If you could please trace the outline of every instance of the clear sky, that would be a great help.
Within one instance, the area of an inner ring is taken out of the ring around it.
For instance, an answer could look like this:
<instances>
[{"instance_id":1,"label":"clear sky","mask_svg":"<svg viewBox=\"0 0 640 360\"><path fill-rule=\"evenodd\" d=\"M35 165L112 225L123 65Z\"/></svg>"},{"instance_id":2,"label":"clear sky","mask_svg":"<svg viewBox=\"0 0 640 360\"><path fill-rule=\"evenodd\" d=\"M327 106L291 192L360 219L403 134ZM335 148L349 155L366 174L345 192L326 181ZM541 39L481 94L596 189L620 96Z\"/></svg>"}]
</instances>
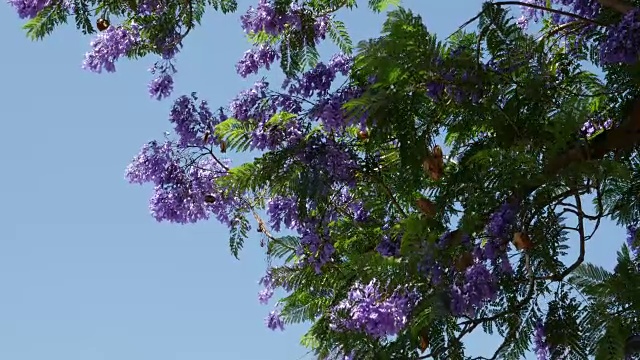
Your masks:
<instances>
[{"instance_id":1,"label":"clear sky","mask_svg":"<svg viewBox=\"0 0 640 360\"><path fill-rule=\"evenodd\" d=\"M297 360L307 351L297 344L306 326L289 327L285 332L271 332L262 321L270 309L257 303L258 280L266 268L256 234L252 236L239 262L229 254L227 230L214 221L186 226L158 223L148 214L147 203L152 189L127 184L123 177L125 167L144 142L161 137L172 125L167 121L171 100L160 102L148 98L146 85L152 76L146 71L156 59L118 62L116 74L92 74L79 67L91 40L70 26L59 29L44 42L29 42L21 28L22 22L7 4L0 10L0 31L3 40L0 68L3 72L0 82L0 118L2 122L0 157L2 168L0 188L0 360L202 360L220 359L255 360ZM239 13L224 16L211 12L204 18L204 25L192 32L178 61L175 96L196 91L214 107L227 104L234 95L252 83L235 75L234 64L248 47L239 24ZM421 1L404 1L404 5L421 14L429 29L446 36L481 8L479 0ZM611 268L624 231L607 223L589 246L589 260ZM342 14L355 41L378 35L383 17L364 9ZM469 348L483 354L493 350L497 340L478 335L466 343ZM254 2L241 1L239 8L242 12ZM336 48L324 47L325 59Z\"/></svg>"}]
</instances>

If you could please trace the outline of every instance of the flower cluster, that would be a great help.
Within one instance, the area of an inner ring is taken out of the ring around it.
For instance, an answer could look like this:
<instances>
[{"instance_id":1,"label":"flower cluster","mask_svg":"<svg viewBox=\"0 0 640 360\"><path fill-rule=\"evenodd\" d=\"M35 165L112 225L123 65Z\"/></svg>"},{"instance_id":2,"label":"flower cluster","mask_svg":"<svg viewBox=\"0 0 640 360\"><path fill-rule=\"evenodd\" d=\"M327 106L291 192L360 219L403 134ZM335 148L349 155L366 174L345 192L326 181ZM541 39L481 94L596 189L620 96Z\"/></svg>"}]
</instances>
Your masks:
<instances>
[{"instance_id":1,"label":"flower cluster","mask_svg":"<svg viewBox=\"0 0 640 360\"><path fill-rule=\"evenodd\" d=\"M545 331L542 323L538 322L535 329L534 338L534 349L536 356L536 360L549 360L549 347L546 341Z\"/></svg>"},{"instance_id":2,"label":"flower cluster","mask_svg":"<svg viewBox=\"0 0 640 360\"><path fill-rule=\"evenodd\" d=\"M463 233L445 232L433 246L426 244L421 252L423 258L418 264L419 271L427 276L434 287L445 286L449 295L451 313L456 316L468 316L473 317L476 313L486 302L495 300L498 293L498 277L502 274L511 274L513 270L505 250L496 248L495 243L489 240L484 244ZM453 258L442 256L443 252L455 254ZM505 215L504 208L495 213ZM493 219L499 219L498 214Z\"/></svg>"},{"instance_id":3,"label":"flower cluster","mask_svg":"<svg viewBox=\"0 0 640 360\"><path fill-rule=\"evenodd\" d=\"M511 204L507 203L503 203L497 211L490 216L489 223L487 224L486 231L489 237L503 240L508 238L509 234L509 228L511 224L515 221L516 211L515 207Z\"/></svg>"},{"instance_id":4,"label":"flower cluster","mask_svg":"<svg viewBox=\"0 0 640 360\"><path fill-rule=\"evenodd\" d=\"M442 68L432 80L426 84L427 95L435 101L441 101L445 99L451 99L459 103L470 100L473 103L477 103L480 99L482 95L482 83L478 71L470 69L465 69L461 71L455 67L451 66L443 67L444 61L453 62L458 61L469 52L470 49L462 47L451 50L446 58L438 57L434 60L434 66Z\"/></svg>"},{"instance_id":5,"label":"flower cluster","mask_svg":"<svg viewBox=\"0 0 640 360\"><path fill-rule=\"evenodd\" d=\"M301 236L300 241L300 248L297 249L297 254L300 258L299 265L309 265L313 267L316 273L321 273L324 265L330 261L335 251L333 244L329 241L329 232L325 226L324 230L319 230L321 226L313 226L313 222L311 220L309 225L299 230Z\"/></svg>"},{"instance_id":6,"label":"flower cluster","mask_svg":"<svg viewBox=\"0 0 640 360\"><path fill-rule=\"evenodd\" d=\"M606 35L600 46L600 62L605 65L609 64L622 63L632 64L638 61L640 54L640 15L640 9L633 9L625 14L619 23L609 27L606 31ZM559 9L589 19L596 19L602 8L600 2L596 0L551 0L554 9ZM517 21L521 27L526 28L530 20L537 22L545 16L545 10L528 6L522 6L523 16ZM574 21L575 17L562 15L558 13L552 13L551 18L552 22L559 25ZM583 27L577 34L577 41L595 29L594 23ZM526 3L544 8L547 4L547 0L525 0ZM566 42L569 51L573 51L575 47L573 42Z\"/></svg>"},{"instance_id":7,"label":"flower cluster","mask_svg":"<svg viewBox=\"0 0 640 360\"><path fill-rule=\"evenodd\" d=\"M384 234L381 241L375 249L383 256L388 257L392 257L400 255L400 246L401 234L395 233L390 233L391 223L390 219L385 219L384 225L381 228Z\"/></svg>"},{"instance_id":8,"label":"flower cluster","mask_svg":"<svg viewBox=\"0 0 640 360\"><path fill-rule=\"evenodd\" d=\"M484 263L477 262L465 270L463 278L461 282L452 286L450 294L451 298L451 310L454 315L458 316L465 315L471 317L475 315L476 309L480 308L485 301L495 300L497 293L497 282L495 277L489 270Z\"/></svg>"},{"instance_id":9,"label":"flower cluster","mask_svg":"<svg viewBox=\"0 0 640 360\"><path fill-rule=\"evenodd\" d=\"M18 13L19 17L23 19L26 18L31 19L35 17L41 10L53 3L53 0L9 0L8 2L15 8Z\"/></svg>"},{"instance_id":10,"label":"flower cluster","mask_svg":"<svg viewBox=\"0 0 640 360\"><path fill-rule=\"evenodd\" d=\"M618 24L609 29L606 39L601 46L600 57L603 64L623 63L632 64L638 61L640 54L640 9L634 9L626 14Z\"/></svg>"},{"instance_id":11,"label":"flower cluster","mask_svg":"<svg viewBox=\"0 0 640 360\"><path fill-rule=\"evenodd\" d=\"M598 15L601 8L600 3L596 0L552 0L551 3L555 9L560 9L573 14L586 18L593 19ZM545 16L545 10L525 5L521 5L522 17L518 21L522 28L526 28L530 20L531 21L538 22ZM576 19L569 16L565 16L559 13L552 13L551 18L554 24L563 24ZM547 0L525 0L524 2L530 5L542 7L547 7Z\"/></svg>"},{"instance_id":12,"label":"flower cluster","mask_svg":"<svg viewBox=\"0 0 640 360\"><path fill-rule=\"evenodd\" d=\"M174 83L173 76L177 71L174 65L169 61L158 61L149 70L152 74L156 76L149 84L148 87L150 97L161 100L170 96L173 91L173 85Z\"/></svg>"},{"instance_id":13,"label":"flower cluster","mask_svg":"<svg viewBox=\"0 0 640 360\"><path fill-rule=\"evenodd\" d=\"M259 284L263 286L263 290L259 291L258 299L260 303L266 305L274 294L274 287L271 269L268 269L266 274L260 279Z\"/></svg>"},{"instance_id":14,"label":"flower cluster","mask_svg":"<svg viewBox=\"0 0 640 360\"><path fill-rule=\"evenodd\" d=\"M275 196L269 201L267 207L267 214L270 219L270 225L273 230L277 232L281 231L281 225L284 224L289 229L293 229L299 226L297 203L296 199L292 198L287 198L279 196Z\"/></svg>"},{"instance_id":15,"label":"flower cluster","mask_svg":"<svg viewBox=\"0 0 640 360\"><path fill-rule=\"evenodd\" d=\"M281 14L277 11L274 3L268 0L260 0L256 8L250 7L246 14L241 17L242 28L248 34L257 34L263 32L268 35L273 37L277 37L286 31L301 31L303 24L303 18L308 11L294 2L289 7L286 12ZM264 67L268 70L273 62L279 57L272 45L262 43L255 46L246 52L236 65L237 73L244 78L251 74L257 73L260 68ZM313 23L314 39L316 42L325 38L330 19L326 14L315 18Z\"/></svg>"},{"instance_id":16,"label":"flower cluster","mask_svg":"<svg viewBox=\"0 0 640 360\"><path fill-rule=\"evenodd\" d=\"M92 50L85 55L85 59L83 63L83 68L96 73L101 73L103 69L109 72L115 72L115 61L129 52L140 40L140 29L137 24L132 23L129 28L122 26L111 26L101 33L90 43Z\"/></svg>"},{"instance_id":17,"label":"flower cluster","mask_svg":"<svg viewBox=\"0 0 640 360\"><path fill-rule=\"evenodd\" d=\"M166 5L165 1L159 0L143 0L138 2L138 13L143 16L158 15L162 14L166 10Z\"/></svg>"},{"instance_id":18,"label":"flower cluster","mask_svg":"<svg viewBox=\"0 0 640 360\"><path fill-rule=\"evenodd\" d=\"M264 67L266 70L270 70L272 63L279 57L276 51L272 46L265 44L261 44L251 49L246 51L241 59L236 65L236 71L240 76L244 78L251 74L254 74L258 72L260 68Z\"/></svg>"},{"instance_id":19,"label":"flower cluster","mask_svg":"<svg viewBox=\"0 0 640 360\"><path fill-rule=\"evenodd\" d=\"M154 187L154 192L150 201L150 209L153 216L159 221L166 221L178 223L192 223L202 220L209 219L212 214L221 222L231 227L233 219L232 214L234 209L240 205L238 200L233 195L225 193L225 189L218 188L215 182L217 178L226 175L230 161L225 159L219 162L211 158L203 158L188 166L184 163L180 149L171 140L159 145L155 140L144 146L140 152L126 169L125 176L131 183L152 183Z\"/></svg>"},{"instance_id":20,"label":"flower cluster","mask_svg":"<svg viewBox=\"0 0 640 360\"><path fill-rule=\"evenodd\" d=\"M405 288L399 288L393 291L390 295L386 295L383 288L375 278L366 286L358 282L351 288L346 298L335 307L331 317L331 327L335 330L342 331L346 330L361 331L373 337L378 338L395 335L405 327L408 321L408 317L419 298L416 293Z\"/></svg>"},{"instance_id":21,"label":"flower cluster","mask_svg":"<svg viewBox=\"0 0 640 360\"><path fill-rule=\"evenodd\" d=\"M609 119L603 122L595 120L590 120L584 123L580 130L581 135L587 138L591 137L595 133L601 130L606 129L610 129L613 125L613 120Z\"/></svg>"},{"instance_id":22,"label":"flower cluster","mask_svg":"<svg viewBox=\"0 0 640 360\"><path fill-rule=\"evenodd\" d=\"M275 331L276 329L284 330L284 323L281 317L280 311L277 309L273 309L275 310L271 311L265 320L265 322L268 328Z\"/></svg>"},{"instance_id":23,"label":"flower cluster","mask_svg":"<svg viewBox=\"0 0 640 360\"><path fill-rule=\"evenodd\" d=\"M192 92L191 96L182 96L176 99L171 109L169 120L174 125L174 129L178 137L178 144L183 147L187 147L191 146L202 147L212 144L218 144L219 140L213 134L215 130L215 126L227 118L221 109L215 117L207 102L203 100L198 102L198 98L196 94ZM206 134L210 134L207 138Z\"/></svg>"}]
</instances>

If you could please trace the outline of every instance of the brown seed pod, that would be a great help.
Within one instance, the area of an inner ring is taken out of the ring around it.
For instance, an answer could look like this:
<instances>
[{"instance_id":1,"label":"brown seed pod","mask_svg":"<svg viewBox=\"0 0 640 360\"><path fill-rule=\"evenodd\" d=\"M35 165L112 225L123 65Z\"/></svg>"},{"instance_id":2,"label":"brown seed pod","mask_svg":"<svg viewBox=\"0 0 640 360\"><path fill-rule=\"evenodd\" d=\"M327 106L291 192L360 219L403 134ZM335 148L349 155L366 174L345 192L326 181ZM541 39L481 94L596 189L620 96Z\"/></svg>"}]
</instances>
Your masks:
<instances>
[{"instance_id":1,"label":"brown seed pod","mask_svg":"<svg viewBox=\"0 0 640 360\"><path fill-rule=\"evenodd\" d=\"M424 158L422 163L423 169L432 179L436 181L439 180L444 172L444 167L443 154L442 150L440 146L436 145L433 149L429 155Z\"/></svg>"},{"instance_id":2,"label":"brown seed pod","mask_svg":"<svg viewBox=\"0 0 640 360\"><path fill-rule=\"evenodd\" d=\"M426 335L427 334L420 334L419 337L420 343L419 348L421 352L425 352L429 346L429 341Z\"/></svg>"},{"instance_id":3,"label":"brown seed pod","mask_svg":"<svg viewBox=\"0 0 640 360\"><path fill-rule=\"evenodd\" d=\"M424 158L422 162L422 166L425 173L428 174L430 173L430 165L431 161L429 156L428 156Z\"/></svg>"},{"instance_id":4,"label":"brown seed pod","mask_svg":"<svg viewBox=\"0 0 640 360\"><path fill-rule=\"evenodd\" d=\"M203 141L206 145L207 144L211 134L210 133L209 131L206 131L204 135Z\"/></svg>"},{"instance_id":5,"label":"brown seed pod","mask_svg":"<svg viewBox=\"0 0 640 360\"><path fill-rule=\"evenodd\" d=\"M429 200L425 198L421 198L416 201L417 208L418 207L422 213L428 217L433 217L436 213L436 209L434 204Z\"/></svg>"},{"instance_id":6,"label":"brown seed pod","mask_svg":"<svg viewBox=\"0 0 640 360\"><path fill-rule=\"evenodd\" d=\"M517 250L527 250L532 248L533 244L527 234L523 232L515 232L513 238L513 243Z\"/></svg>"},{"instance_id":7,"label":"brown seed pod","mask_svg":"<svg viewBox=\"0 0 640 360\"><path fill-rule=\"evenodd\" d=\"M358 132L358 139L363 141L368 139L369 137L369 135L367 131L366 130L362 130Z\"/></svg>"},{"instance_id":8,"label":"brown seed pod","mask_svg":"<svg viewBox=\"0 0 640 360\"><path fill-rule=\"evenodd\" d=\"M222 141L220 144L220 150L222 153L226 153L227 149L227 145L225 141Z\"/></svg>"},{"instance_id":9,"label":"brown seed pod","mask_svg":"<svg viewBox=\"0 0 640 360\"><path fill-rule=\"evenodd\" d=\"M213 195L209 194L207 194L206 196L205 194L204 200L205 202L210 203L214 203L215 201L215 197Z\"/></svg>"},{"instance_id":10,"label":"brown seed pod","mask_svg":"<svg viewBox=\"0 0 640 360\"><path fill-rule=\"evenodd\" d=\"M103 31L110 27L110 23L107 19L101 18L99 18L96 23L96 26L99 31Z\"/></svg>"},{"instance_id":11,"label":"brown seed pod","mask_svg":"<svg viewBox=\"0 0 640 360\"><path fill-rule=\"evenodd\" d=\"M465 253L463 253L456 261L455 266L458 271L463 271L473 264L473 255L469 252Z\"/></svg>"},{"instance_id":12,"label":"brown seed pod","mask_svg":"<svg viewBox=\"0 0 640 360\"><path fill-rule=\"evenodd\" d=\"M441 159L443 158L443 154L442 149L440 146L436 145L433 149L433 157L437 159Z\"/></svg>"}]
</instances>

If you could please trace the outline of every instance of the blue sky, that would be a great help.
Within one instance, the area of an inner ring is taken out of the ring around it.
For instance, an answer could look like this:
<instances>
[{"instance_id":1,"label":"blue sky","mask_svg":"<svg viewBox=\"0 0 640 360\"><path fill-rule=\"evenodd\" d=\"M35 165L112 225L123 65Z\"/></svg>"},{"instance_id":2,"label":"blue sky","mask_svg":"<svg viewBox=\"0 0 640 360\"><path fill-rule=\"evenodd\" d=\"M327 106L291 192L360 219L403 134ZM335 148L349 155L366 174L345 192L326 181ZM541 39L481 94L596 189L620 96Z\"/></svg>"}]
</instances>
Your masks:
<instances>
[{"instance_id":1,"label":"blue sky","mask_svg":"<svg viewBox=\"0 0 640 360\"><path fill-rule=\"evenodd\" d=\"M123 178L124 168L143 144L172 128L167 119L171 101L158 102L147 97L146 85L152 76L146 71L155 59L118 62L116 74L92 74L79 68L90 39L69 26L59 29L44 42L29 42L21 28L22 22L7 4L0 13L3 55L0 60L3 75L0 84L0 114L3 124L0 158L4 170L0 182L0 354L0 360L197 360L227 358L242 360L298 360L306 351L297 344L306 326L289 327L285 332L271 332L262 323L270 308L257 304L258 281L266 266L255 234L238 261L229 255L227 230L214 221L186 226L157 223L148 213L147 204L151 189L127 184ZM237 14L225 16L210 12L201 26L192 32L178 61L175 96L196 91L214 107L227 104L233 96L253 82L236 76L233 66L247 48ZM402 4L421 14L430 30L446 36L479 10L481 2L476 0L408 1ZM589 245L589 260L611 268L624 233L607 222ZM339 16L346 21L355 41L377 35L384 17L363 9ZM497 339L475 335L466 345L478 355L492 351ZM239 8L242 12L254 2L241 1ZM327 57L336 49L327 45L323 54ZM238 163L248 158L234 157Z\"/></svg>"}]
</instances>

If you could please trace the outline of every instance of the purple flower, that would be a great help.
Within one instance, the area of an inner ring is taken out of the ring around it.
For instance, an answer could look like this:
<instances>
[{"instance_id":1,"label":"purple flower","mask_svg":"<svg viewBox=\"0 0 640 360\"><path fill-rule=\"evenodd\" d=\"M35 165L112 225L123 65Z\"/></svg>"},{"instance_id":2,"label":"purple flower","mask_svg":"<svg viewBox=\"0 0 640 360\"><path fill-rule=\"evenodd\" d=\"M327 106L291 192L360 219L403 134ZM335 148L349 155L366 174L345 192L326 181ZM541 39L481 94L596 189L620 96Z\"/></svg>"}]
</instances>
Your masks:
<instances>
[{"instance_id":1,"label":"purple flower","mask_svg":"<svg viewBox=\"0 0 640 360\"><path fill-rule=\"evenodd\" d=\"M258 298L260 303L266 306L273 295L274 294L274 290L269 288L265 288L259 292L259 294Z\"/></svg>"},{"instance_id":2,"label":"purple flower","mask_svg":"<svg viewBox=\"0 0 640 360\"><path fill-rule=\"evenodd\" d=\"M103 69L109 72L115 72L115 61L129 52L140 40L139 27L135 24L131 24L130 28L126 28L122 26L111 26L104 31L98 34L94 40L90 43L92 50L85 55L85 59L83 63L83 68L96 73L101 73Z\"/></svg>"},{"instance_id":3,"label":"purple flower","mask_svg":"<svg viewBox=\"0 0 640 360\"><path fill-rule=\"evenodd\" d=\"M331 260L331 258L335 251L334 245L327 241L323 240L321 236L314 231L309 229L301 229L300 247L297 251L298 256L301 256L299 264L303 265L307 264L312 266L316 273L320 274L322 271L322 267Z\"/></svg>"},{"instance_id":4,"label":"purple flower","mask_svg":"<svg viewBox=\"0 0 640 360\"><path fill-rule=\"evenodd\" d=\"M623 63L632 64L638 61L640 50L640 9L635 8L623 16L623 18L617 25L610 27L605 40L601 46L600 57L603 64Z\"/></svg>"},{"instance_id":5,"label":"purple flower","mask_svg":"<svg viewBox=\"0 0 640 360\"><path fill-rule=\"evenodd\" d=\"M495 278L483 263L477 263L466 269L462 284L457 284L452 286L450 294L451 300L451 309L453 314L458 316L465 315L472 317L485 301L494 300L497 294L497 283Z\"/></svg>"},{"instance_id":6,"label":"purple flower","mask_svg":"<svg viewBox=\"0 0 640 360\"><path fill-rule=\"evenodd\" d=\"M549 348L546 342L546 338L543 324L540 322L538 322L535 329L534 340L534 349L536 356L536 360L549 360Z\"/></svg>"},{"instance_id":7,"label":"purple flower","mask_svg":"<svg viewBox=\"0 0 640 360\"><path fill-rule=\"evenodd\" d=\"M358 282L351 289L346 298L333 308L331 316L331 327L337 331L348 330L361 331L375 338L380 338L396 334L406 327L410 313L419 298L418 293L402 288L397 288L389 296L385 296L378 281L374 279L366 286Z\"/></svg>"},{"instance_id":8,"label":"purple flower","mask_svg":"<svg viewBox=\"0 0 640 360\"><path fill-rule=\"evenodd\" d=\"M280 312L278 310L274 310L269 313L269 314L265 320L265 322L268 328L275 331L275 330L280 329L281 331L284 330L284 323L280 316Z\"/></svg>"},{"instance_id":9,"label":"purple flower","mask_svg":"<svg viewBox=\"0 0 640 360\"><path fill-rule=\"evenodd\" d=\"M172 76L168 74L162 74L152 80L148 87L150 97L155 98L158 100L169 97L173 90L173 86L174 82Z\"/></svg>"},{"instance_id":10,"label":"purple flower","mask_svg":"<svg viewBox=\"0 0 640 360\"><path fill-rule=\"evenodd\" d=\"M214 136L215 126L227 118L220 109L218 116L214 116L207 102L203 100L199 101L195 93L190 96L182 96L176 99L170 111L169 121L174 124L174 129L179 138L177 145L184 148L192 146L202 147L212 144L219 144L221 140ZM210 135L205 144L205 133Z\"/></svg>"},{"instance_id":11,"label":"purple flower","mask_svg":"<svg viewBox=\"0 0 640 360\"><path fill-rule=\"evenodd\" d=\"M260 68L263 67L270 71L271 64L280 57L270 45L261 44L245 52L243 56L236 65L236 71L241 77L246 78L248 75L257 73Z\"/></svg>"},{"instance_id":12,"label":"purple flower","mask_svg":"<svg viewBox=\"0 0 640 360\"><path fill-rule=\"evenodd\" d=\"M489 222L486 229L487 234L491 237L495 239L499 239L503 240L509 237L508 231L511 224L515 221L516 209L512 204L505 203L490 217Z\"/></svg>"},{"instance_id":13,"label":"purple flower","mask_svg":"<svg viewBox=\"0 0 640 360\"><path fill-rule=\"evenodd\" d=\"M260 279L259 284L265 288L259 292L258 299L260 303L266 305L272 297L274 293L274 287L271 269L269 268L264 276Z\"/></svg>"},{"instance_id":14,"label":"purple flower","mask_svg":"<svg viewBox=\"0 0 640 360\"><path fill-rule=\"evenodd\" d=\"M277 195L268 202L267 213L270 218L270 225L273 230L277 232L281 231L281 224L284 224L289 229L293 229L298 225L299 221L297 217L297 201L293 198L285 198Z\"/></svg>"},{"instance_id":15,"label":"purple flower","mask_svg":"<svg viewBox=\"0 0 640 360\"><path fill-rule=\"evenodd\" d=\"M201 220L209 219L213 214L221 223L231 226L233 221L233 212L240 204L237 198L216 186L215 180L219 177L227 174L228 160L221 164L211 158L203 158L193 162L192 166L187 166L181 162L180 154L172 142L168 141L161 145L154 141L146 145L126 169L125 176L131 183L151 183L155 184L153 196L150 200L150 210L156 221L166 221L178 223L194 223Z\"/></svg>"}]
</instances>

